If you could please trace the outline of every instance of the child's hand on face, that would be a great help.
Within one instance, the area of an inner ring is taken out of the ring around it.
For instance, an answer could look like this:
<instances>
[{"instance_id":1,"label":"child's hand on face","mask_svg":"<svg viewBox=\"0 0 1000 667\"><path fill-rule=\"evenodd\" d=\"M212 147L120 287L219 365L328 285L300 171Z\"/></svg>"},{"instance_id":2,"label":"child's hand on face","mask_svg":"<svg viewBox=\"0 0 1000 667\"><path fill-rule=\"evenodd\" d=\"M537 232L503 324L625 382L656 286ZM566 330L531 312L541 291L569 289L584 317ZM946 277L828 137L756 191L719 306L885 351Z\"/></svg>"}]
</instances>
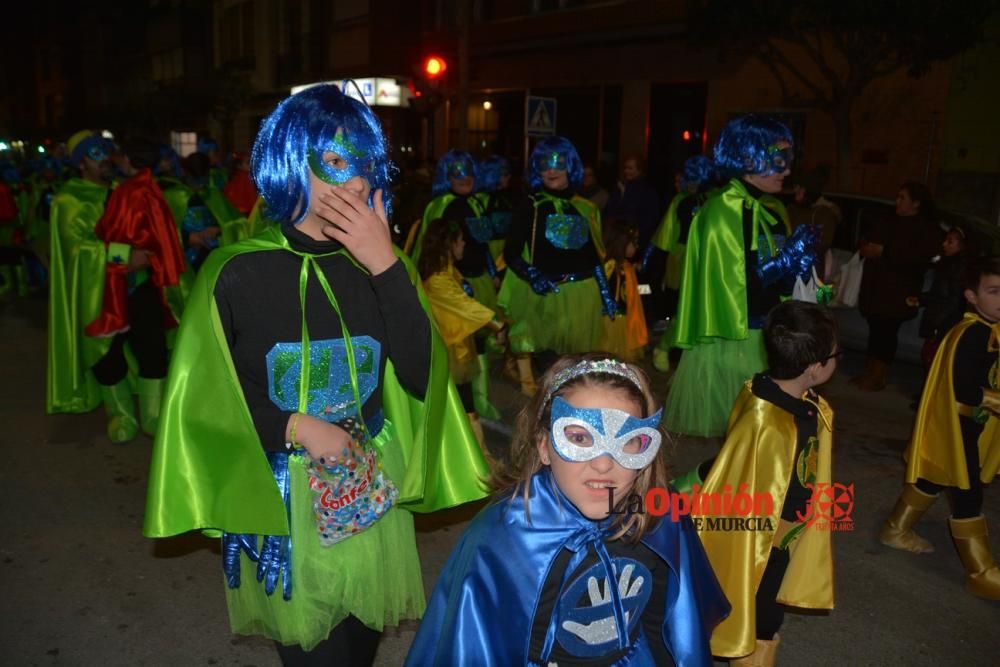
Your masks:
<instances>
[{"instance_id":1,"label":"child's hand on face","mask_svg":"<svg viewBox=\"0 0 1000 667\"><path fill-rule=\"evenodd\" d=\"M391 233L383 202L383 193L381 189L374 191L374 208L369 208L366 199L344 187L335 186L319 197L325 208L317 208L316 214L328 223L322 230L325 235L339 242L373 275L379 275L398 261L392 249Z\"/></svg>"}]
</instances>

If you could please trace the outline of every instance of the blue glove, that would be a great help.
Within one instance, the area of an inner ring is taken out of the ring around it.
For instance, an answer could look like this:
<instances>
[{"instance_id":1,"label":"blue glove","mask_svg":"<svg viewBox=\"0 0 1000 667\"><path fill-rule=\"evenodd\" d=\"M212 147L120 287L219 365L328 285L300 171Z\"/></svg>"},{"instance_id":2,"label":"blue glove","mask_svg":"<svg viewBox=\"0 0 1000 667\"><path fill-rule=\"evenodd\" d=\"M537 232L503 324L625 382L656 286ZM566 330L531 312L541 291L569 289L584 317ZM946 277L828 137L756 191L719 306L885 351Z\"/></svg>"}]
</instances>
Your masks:
<instances>
[{"instance_id":1,"label":"blue glove","mask_svg":"<svg viewBox=\"0 0 1000 667\"><path fill-rule=\"evenodd\" d=\"M470 297L475 297L474 291L471 285L468 281L463 279L461 282L462 290Z\"/></svg>"},{"instance_id":2,"label":"blue glove","mask_svg":"<svg viewBox=\"0 0 1000 667\"><path fill-rule=\"evenodd\" d=\"M283 589L283 597L286 601L291 599L291 546L289 536L265 536L260 551L257 572L257 580L264 583L265 592L269 597L276 589L278 578L282 577Z\"/></svg>"},{"instance_id":3,"label":"blue glove","mask_svg":"<svg viewBox=\"0 0 1000 667\"><path fill-rule=\"evenodd\" d=\"M611 296L609 286L602 266L597 264L594 268L593 273L598 285L602 301L602 312L613 320L618 313L618 308L615 299Z\"/></svg>"},{"instance_id":4,"label":"blue glove","mask_svg":"<svg viewBox=\"0 0 1000 667\"><path fill-rule=\"evenodd\" d=\"M811 225L800 225L787 240L777 255L770 260L758 265L756 269L757 276L764 286L768 286L788 276L795 275L807 277L816 259L815 243L816 239L816 232Z\"/></svg>"},{"instance_id":5,"label":"blue glove","mask_svg":"<svg viewBox=\"0 0 1000 667\"><path fill-rule=\"evenodd\" d=\"M250 561L258 562L259 557L256 547L256 535L248 534L235 534L224 532L222 537L223 569L228 587L234 589L240 587L240 553L245 550Z\"/></svg>"},{"instance_id":6,"label":"blue glove","mask_svg":"<svg viewBox=\"0 0 1000 667\"><path fill-rule=\"evenodd\" d=\"M560 292L555 283L545 276L534 266L528 265L526 271L527 278L534 292L539 295L544 295L550 292L556 293Z\"/></svg>"},{"instance_id":7,"label":"blue glove","mask_svg":"<svg viewBox=\"0 0 1000 667\"><path fill-rule=\"evenodd\" d=\"M638 273L642 274L647 270L648 264L657 247L650 243L644 252L639 262Z\"/></svg>"}]
</instances>

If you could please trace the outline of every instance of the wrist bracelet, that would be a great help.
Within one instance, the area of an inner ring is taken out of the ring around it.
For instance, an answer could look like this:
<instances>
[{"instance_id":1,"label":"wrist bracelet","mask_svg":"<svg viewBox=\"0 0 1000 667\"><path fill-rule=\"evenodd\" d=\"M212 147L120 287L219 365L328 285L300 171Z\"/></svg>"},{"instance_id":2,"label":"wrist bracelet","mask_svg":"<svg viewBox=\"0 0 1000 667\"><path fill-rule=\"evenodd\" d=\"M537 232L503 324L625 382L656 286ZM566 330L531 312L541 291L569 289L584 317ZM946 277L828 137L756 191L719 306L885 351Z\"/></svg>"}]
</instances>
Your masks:
<instances>
[{"instance_id":1,"label":"wrist bracelet","mask_svg":"<svg viewBox=\"0 0 1000 667\"><path fill-rule=\"evenodd\" d=\"M301 413L297 412L292 416L289 432L290 446L295 449L301 449L302 445L297 440L297 429L298 423Z\"/></svg>"}]
</instances>

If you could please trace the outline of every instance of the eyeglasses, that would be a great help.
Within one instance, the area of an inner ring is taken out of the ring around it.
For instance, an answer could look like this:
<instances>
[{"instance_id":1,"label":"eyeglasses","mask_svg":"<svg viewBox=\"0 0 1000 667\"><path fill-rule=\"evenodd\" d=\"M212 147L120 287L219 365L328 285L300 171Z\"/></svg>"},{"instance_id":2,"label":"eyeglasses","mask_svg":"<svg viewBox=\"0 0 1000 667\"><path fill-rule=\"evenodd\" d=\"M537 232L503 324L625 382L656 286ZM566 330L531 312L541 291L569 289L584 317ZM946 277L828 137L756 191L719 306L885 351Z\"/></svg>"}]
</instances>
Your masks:
<instances>
[{"instance_id":1,"label":"eyeglasses","mask_svg":"<svg viewBox=\"0 0 1000 667\"><path fill-rule=\"evenodd\" d=\"M828 361L835 358L840 359L846 352L842 349L838 349L838 350L818 361L818 363L824 364Z\"/></svg>"}]
</instances>

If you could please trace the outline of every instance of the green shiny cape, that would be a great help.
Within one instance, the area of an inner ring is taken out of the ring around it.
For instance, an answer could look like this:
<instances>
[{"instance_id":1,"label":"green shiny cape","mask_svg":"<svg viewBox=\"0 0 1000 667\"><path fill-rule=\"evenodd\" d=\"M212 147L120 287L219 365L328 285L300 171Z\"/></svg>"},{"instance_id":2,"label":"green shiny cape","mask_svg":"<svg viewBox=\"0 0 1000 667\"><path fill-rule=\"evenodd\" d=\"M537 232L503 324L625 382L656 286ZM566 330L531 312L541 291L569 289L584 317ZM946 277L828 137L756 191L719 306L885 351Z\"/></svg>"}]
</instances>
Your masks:
<instances>
[{"instance_id":1,"label":"green shiny cape","mask_svg":"<svg viewBox=\"0 0 1000 667\"><path fill-rule=\"evenodd\" d=\"M49 328L48 333L47 412L87 412L97 407L101 401L99 386L89 368L107 353L111 339L86 336L83 328L100 315L103 296L106 255L106 244L97 237L94 230L103 212L109 188L78 178L73 178L63 184L53 199L51 207Z\"/></svg>"},{"instance_id":2,"label":"green shiny cape","mask_svg":"<svg viewBox=\"0 0 1000 667\"><path fill-rule=\"evenodd\" d=\"M234 256L250 252L292 251L279 227L272 227L256 237L213 252L200 270L181 327L169 373L152 459L143 534L152 537L165 537L196 529L275 535L289 534L286 511L244 398L224 334L213 291L224 265ZM424 401L417 400L401 388L389 361L382 382L383 409L395 428L407 468L403 480L394 480L400 490L399 505L411 511L429 512L482 498L489 493L479 481L489 472L447 369L447 352L437 332L433 331L430 375ZM421 304L428 310L426 299L416 281ZM413 280L413 266L406 264Z\"/></svg>"},{"instance_id":3,"label":"green shiny cape","mask_svg":"<svg viewBox=\"0 0 1000 667\"><path fill-rule=\"evenodd\" d=\"M669 253L675 251L679 240L680 228L677 211L680 203L692 195L688 192L683 192L676 195L671 201L666 212L651 239L651 243L660 250Z\"/></svg>"},{"instance_id":4,"label":"green shiny cape","mask_svg":"<svg viewBox=\"0 0 1000 667\"><path fill-rule=\"evenodd\" d=\"M726 186L707 199L694 218L687 242L684 269L677 312L668 335L671 346L687 349L699 344L710 343L715 338L742 340L748 337L748 324L745 255L743 233L743 207L751 208L753 215L753 237L750 248L756 250L758 238L763 234L771 256L775 251L770 228L780 224L765 203L751 196L740 179L732 179Z\"/></svg>"}]
</instances>

